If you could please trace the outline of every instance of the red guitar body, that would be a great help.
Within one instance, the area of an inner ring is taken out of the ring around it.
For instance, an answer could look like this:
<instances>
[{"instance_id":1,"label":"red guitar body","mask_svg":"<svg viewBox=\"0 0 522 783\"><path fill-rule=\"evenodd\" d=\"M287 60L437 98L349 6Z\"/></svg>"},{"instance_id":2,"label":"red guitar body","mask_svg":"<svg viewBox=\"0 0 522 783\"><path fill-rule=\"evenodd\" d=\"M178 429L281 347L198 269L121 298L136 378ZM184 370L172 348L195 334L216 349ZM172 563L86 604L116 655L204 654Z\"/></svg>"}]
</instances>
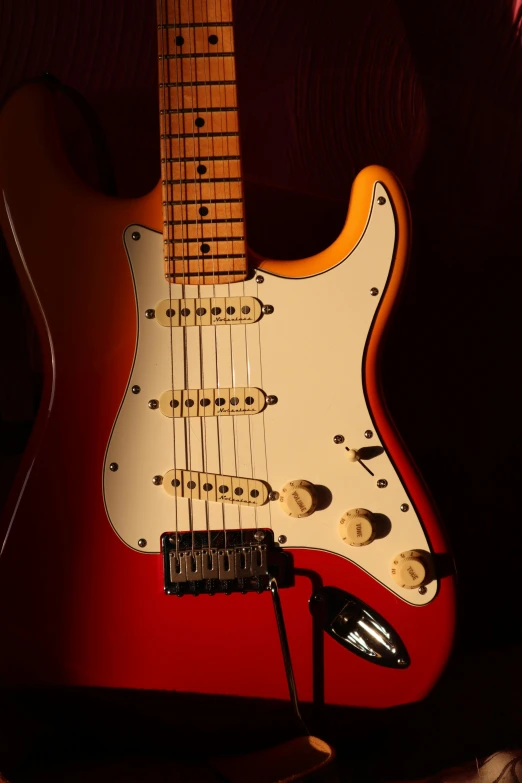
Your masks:
<instances>
[{"instance_id":1,"label":"red guitar body","mask_svg":"<svg viewBox=\"0 0 522 783\"><path fill-rule=\"evenodd\" d=\"M45 384L37 421L0 529L3 546L0 562L0 679L11 685L55 685L166 690L286 699L288 692L270 593L169 597L164 594L161 557L136 552L123 544L107 520L102 491L102 466L111 431L128 382L136 344L136 307L129 267L122 240L123 230L133 222L162 231L160 187L140 200L114 200L90 189L72 171L59 144L50 93L45 86L31 85L18 90L3 109L0 122L1 223L26 296L39 330L45 367ZM421 699L435 683L449 655L454 630L454 584L451 574L442 576L437 596L426 606L412 606L349 561L326 552L300 549L292 550L296 586L280 591L299 697L309 702L323 690L326 703L364 707L384 707ZM401 637L412 662L404 671L376 665L350 652L315 625L308 599L322 585L332 585L359 597L387 620ZM370 400L374 422L422 520L432 551L443 560L448 553L432 504L387 415L371 368L367 368Z\"/></svg>"}]
</instances>

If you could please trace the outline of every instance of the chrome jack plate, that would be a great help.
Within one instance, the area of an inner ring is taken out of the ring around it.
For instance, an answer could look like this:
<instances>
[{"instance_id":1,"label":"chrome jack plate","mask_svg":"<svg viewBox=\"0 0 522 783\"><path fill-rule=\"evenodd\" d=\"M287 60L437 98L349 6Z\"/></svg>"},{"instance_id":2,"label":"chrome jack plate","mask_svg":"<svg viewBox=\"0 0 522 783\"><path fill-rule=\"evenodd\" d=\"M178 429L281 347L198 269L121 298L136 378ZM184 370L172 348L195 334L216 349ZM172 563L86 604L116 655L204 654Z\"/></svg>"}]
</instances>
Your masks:
<instances>
[{"instance_id":1,"label":"chrome jack plate","mask_svg":"<svg viewBox=\"0 0 522 783\"><path fill-rule=\"evenodd\" d=\"M372 663L391 668L404 669L410 665L410 659L405 646L398 634L384 618L369 606L354 596L334 587L323 587L312 596L310 608L313 614L320 610L324 630L338 642L352 652Z\"/></svg>"}]
</instances>

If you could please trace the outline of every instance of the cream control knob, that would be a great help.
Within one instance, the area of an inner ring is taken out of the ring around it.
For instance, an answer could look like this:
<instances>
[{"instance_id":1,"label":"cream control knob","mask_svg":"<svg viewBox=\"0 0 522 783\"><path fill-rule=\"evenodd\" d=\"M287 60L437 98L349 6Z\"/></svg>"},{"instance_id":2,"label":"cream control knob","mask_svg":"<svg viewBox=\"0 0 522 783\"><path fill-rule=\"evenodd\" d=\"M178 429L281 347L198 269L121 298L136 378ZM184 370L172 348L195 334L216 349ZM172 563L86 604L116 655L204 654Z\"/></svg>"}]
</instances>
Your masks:
<instances>
[{"instance_id":1,"label":"cream control knob","mask_svg":"<svg viewBox=\"0 0 522 783\"><path fill-rule=\"evenodd\" d=\"M315 510L317 503L317 493L314 485L306 480L295 480L285 484L280 492L279 500L283 511L291 517L300 518L311 515Z\"/></svg>"},{"instance_id":2,"label":"cream control knob","mask_svg":"<svg viewBox=\"0 0 522 783\"><path fill-rule=\"evenodd\" d=\"M339 524L339 533L343 541L347 544L353 546L364 546L371 543L375 537L375 532L374 523L371 512L363 508L358 508L347 511L341 518Z\"/></svg>"},{"instance_id":3,"label":"cream control knob","mask_svg":"<svg viewBox=\"0 0 522 783\"><path fill-rule=\"evenodd\" d=\"M406 589L413 589L421 586L427 581L428 573L427 575L428 565L423 553L414 550L403 552L396 556L392 563L391 571L392 577L397 584Z\"/></svg>"}]
</instances>

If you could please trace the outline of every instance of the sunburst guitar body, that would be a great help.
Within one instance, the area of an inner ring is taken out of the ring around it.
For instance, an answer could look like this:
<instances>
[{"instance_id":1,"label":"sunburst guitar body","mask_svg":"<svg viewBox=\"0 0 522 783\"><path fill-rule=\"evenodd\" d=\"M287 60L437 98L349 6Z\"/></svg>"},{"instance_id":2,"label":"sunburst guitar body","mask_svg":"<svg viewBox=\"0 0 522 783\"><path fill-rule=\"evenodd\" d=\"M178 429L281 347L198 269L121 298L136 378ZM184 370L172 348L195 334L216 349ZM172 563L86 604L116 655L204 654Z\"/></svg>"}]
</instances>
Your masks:
<instances>
[{"instance_id":1,"label":"sunburst guitar body","mask_svg":"<svg viewBox=\"0 0 522 783\"><path fill-rule=\"evenodd\" d=\"M162 110L162 181L150 195L136 200L114 200L91 189L75 176L59 144L51 94L44 84L21 87L0 114L1 224L40 334L46 379L38 418L3 520L0 565L0 678L12 684L89 686L167 690L286 699L288 690L271 598L271 580L277 580L299 697L343 706L384 707L423 698L437 679L449 655L454 627L454 589L451 562L433 505L388 416L380 390L378 360L383 334L403 280L409 245L409 213L401 188L391 173L377 166L364 169L354 182L346 226L332 246L316 256L293 262L265 261L247 270L235 112L230 110L231 13L227 2L220 9L220 26L201 7L178 0L160 11L160 106ZM208 63L206 80L172 73L177 55L168 53L178 24L199 68ZM216 85L206 101L198 82Z\"/></svg>"}]
</instances>

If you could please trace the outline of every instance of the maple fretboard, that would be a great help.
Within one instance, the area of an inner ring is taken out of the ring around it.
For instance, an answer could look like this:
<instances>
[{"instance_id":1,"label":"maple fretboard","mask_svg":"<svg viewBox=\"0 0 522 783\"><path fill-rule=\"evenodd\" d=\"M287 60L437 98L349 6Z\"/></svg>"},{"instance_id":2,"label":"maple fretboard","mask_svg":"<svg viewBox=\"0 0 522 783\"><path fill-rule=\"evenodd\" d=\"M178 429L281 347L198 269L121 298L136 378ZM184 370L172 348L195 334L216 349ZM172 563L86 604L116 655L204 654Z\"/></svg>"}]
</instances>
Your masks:
<instances>
[{"instance_id":1,"label":"maple fretboard","mask_svg":"<svg viewBox=\"0 0 522 783\"><path fill-rule=\"evenodd\" d=\"M242 190L232 14L232 0L157 0L159 64L159 83L165 274L172 282L187 284L216 284L244 280L247 274L247 265Z\"/></svg>"}]
</instances>

